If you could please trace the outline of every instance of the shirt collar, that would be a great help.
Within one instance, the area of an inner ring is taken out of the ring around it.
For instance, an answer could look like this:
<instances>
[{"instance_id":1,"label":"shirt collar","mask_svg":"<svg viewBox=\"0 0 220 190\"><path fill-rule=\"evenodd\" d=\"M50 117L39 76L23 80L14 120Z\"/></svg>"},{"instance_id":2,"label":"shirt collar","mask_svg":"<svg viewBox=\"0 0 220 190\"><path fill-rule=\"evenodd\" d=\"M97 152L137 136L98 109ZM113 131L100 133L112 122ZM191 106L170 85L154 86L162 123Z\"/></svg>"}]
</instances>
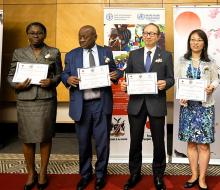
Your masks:
<instances>
[{"instance_id":1,"label":"shirt collar","mask_svg":"<svg viewBox=\"0 0 220 190\"><path fill-rule=\"evenodd\" d=\"M145 54L149 51L151 51L151 55L155 55L154 54L156 50L156 46L152 47L154 48L149 49L146 47L144 47L144 50Z\"/></svg>"},{"instance_id":2,"label":"shirt collar","mask_svg":"<svg viewBox=\"0 0 220 190\"><path fill-rule=\"evenodd\" d=\"M93 53L97 54L98 52L97 45L95 44L91 49ZM89 53L89 49L84 49L84 52L85 50L88 54Z\"/></svg>"}]
</instances>

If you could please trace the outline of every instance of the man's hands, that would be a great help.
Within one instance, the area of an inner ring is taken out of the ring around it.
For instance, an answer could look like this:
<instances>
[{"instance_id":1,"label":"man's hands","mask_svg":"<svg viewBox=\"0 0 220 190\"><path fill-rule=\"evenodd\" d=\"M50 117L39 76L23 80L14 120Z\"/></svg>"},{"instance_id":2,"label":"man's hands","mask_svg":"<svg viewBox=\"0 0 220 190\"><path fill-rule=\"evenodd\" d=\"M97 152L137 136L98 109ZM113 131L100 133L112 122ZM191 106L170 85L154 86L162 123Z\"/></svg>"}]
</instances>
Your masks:
<instances>
[{"instance_id":1,"label":"man's hands","mask_svg":"<svg viewBox=\"0 0 220 190\"><path fill-rule=\"evenodd\" d=\"M158 80L157 85L158 85L158 89L161 90L165 89L166 85L166 81L164 80ZM124 81L122 81L121 84L121 90L125 92L127 88L127 83Z\"/></svg>"},{"instance_id":2,"label":"man's hands","mask_svg":"<svg viewBox=\"0 0 220 190\"><path fill-rule=\"evenodd\" d=\"M126 92L127 90L127 82L124 80L122 80L120 84L121 91Z\"/></svg>"},{"instance_id":3,"label":"man's hands","mask_svg":"<svg viewBox=\"0 0 220 190\"><path fill-rule=\"evenodd\" d=\"M79 78L76 76L70 76L69 78L68 76L67 82L70 86L77 87L78 83L79 85L80 78ZM112 80L116 80L118 76L117 72L116 71L112 71L111 73L110 71L110 79Z\"/></svg>"},{"instance_id":4,"label":"man's hands","mask_svg":"<svg viewBox=\"0 0 220 190\"><path fill-rule=\"evenodd\" d=\"M110 73L110 79L112 80L116 80L118 76L117 71L113 71L111 72Z\"/></svg>"},{"instance_id":5,"label":"man's hands","mask_svg":"<svg viewBox=\"0 0 220 190\"><path fill-rule=\"evenodd\" d=\"M164 90L166 86L166 81L164 80L159 80L158 79L157 84L159 90Z\"/></svg>"},{"instance_id":6,"label":"man's hands","mask_svg":"<svg viewBox=\"0 0 220 190\"><path fill-rule=\"evenodd\" d=\"M74 76L70 76L69 78L68 76L67 82L70 86L77 87L77 86L79 83L80 79L78 77Z\"/></svg>"}]
</instances>

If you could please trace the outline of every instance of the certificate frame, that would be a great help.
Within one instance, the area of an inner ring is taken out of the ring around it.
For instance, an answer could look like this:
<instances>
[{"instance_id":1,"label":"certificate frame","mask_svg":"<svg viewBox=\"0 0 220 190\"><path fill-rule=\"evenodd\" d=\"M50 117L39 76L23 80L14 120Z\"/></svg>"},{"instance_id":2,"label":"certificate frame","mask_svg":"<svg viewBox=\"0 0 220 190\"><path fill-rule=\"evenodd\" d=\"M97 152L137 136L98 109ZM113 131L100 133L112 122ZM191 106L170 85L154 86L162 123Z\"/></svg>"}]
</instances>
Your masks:
<instances>
[{"instance_id":1,"label":"certificate frame","mask_svg":"<svg viewBox=\"0 0 220 190\"><path fill-rule=\"evenodd\" d=\"M47 78L49 65L48 64L36 63L21 62L17 62L16 69L12 82L18 83L23 82L28 78L31 79L31 82L29 83L33 84L40 85L40 80L45 79Z\"/></svg>"},{"instance_id":2,"label":"certificate frame","mask_svg":"<svg viewBox=\"0 0 220 190\"><path fill-rule=\"evenodd\" d=\"M207 86L207 80L201 79L180 78L179 78L177 78L176 91L176 99L182 99L195 101L199 101L206 102L207 97L207 93L206 93L205 89Z\"/></svg>"},{"instance_id":3,"label":"certificate frame","mask_svg":"<svg viewBox=\"0 0 220 190\"><path fill-rule=\"evenodd\" d=\"M79 89L82 90L97 88L105 87L110 86L111 86L111 83L109 71L109 66L107 65L100 65L102 66L98 66L86 68L79 68L77 69L78 75L79 79L80 77L79 85Z\"/></svg>"},{"instance_id":4,"label":"certificate frame","mask_svg":"<svg viewBox=\"0 0 220 190\"><path fill-rule=\"evenodd\" d=\"M126 80L128 85L127 87L127 91L129 95L136 94L158 94L157 77L157 73L155 72L149 72L147 73L127 73L126 76Z\"/></svg>"}]
</instances>

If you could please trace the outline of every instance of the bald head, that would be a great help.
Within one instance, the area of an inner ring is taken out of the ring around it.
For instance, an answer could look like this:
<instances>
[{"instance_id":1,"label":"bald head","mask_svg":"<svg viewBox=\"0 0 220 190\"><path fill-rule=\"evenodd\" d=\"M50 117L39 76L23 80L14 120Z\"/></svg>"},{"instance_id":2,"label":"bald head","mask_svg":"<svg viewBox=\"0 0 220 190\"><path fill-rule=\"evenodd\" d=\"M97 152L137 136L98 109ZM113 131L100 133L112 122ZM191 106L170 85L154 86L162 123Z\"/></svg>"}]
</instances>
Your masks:
<instances>
[{"instance_id":1,"label":"bald head","mask_svg":"<svg viewBox=\"0 0 220 190\"><path fill-rule=\"evenodd\" d=\"M79 31L79 43L81 47L85 49L89 49L93 47L95 44L97 37L96 30L93 26L89 25L84 25L86 26L81 27Z\"/></svg>"}]
</instances>

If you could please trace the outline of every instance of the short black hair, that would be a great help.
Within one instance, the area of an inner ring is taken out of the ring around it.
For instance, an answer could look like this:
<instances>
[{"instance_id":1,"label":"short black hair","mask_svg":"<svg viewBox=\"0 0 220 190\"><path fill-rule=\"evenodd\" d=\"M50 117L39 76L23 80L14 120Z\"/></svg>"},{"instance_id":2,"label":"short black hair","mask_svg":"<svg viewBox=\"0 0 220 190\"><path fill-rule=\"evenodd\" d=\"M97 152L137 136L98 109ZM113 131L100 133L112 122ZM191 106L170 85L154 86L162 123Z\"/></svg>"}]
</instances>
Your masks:
<instances>
[{"instance_id":1,"label":"short black hair","mask_svg":"<svg viewBox=\"0 0 220 190\"><path fill-rule=\"evenodd\" d=\"M26 28L26 34L28 34L28 32L32 26L39 26L43 31L45 35L47 32L46 28L42 23L38 22L33 22L29 24Z\"/></svg>"},{"instance_id":2,"label":"short black hair","mask_svg":"<svg viewBox=\"0 0 220 190\"><path fill-rule=\"evenodd\" d=\"M161 31L160 33L160 29L158 25L154 23L148 23L148 24L144 26L143 31L144 33L144 29L148 26L151 25L156 27L157 29L157 34L160 35Z\"/></svg>"}]
</instances>

